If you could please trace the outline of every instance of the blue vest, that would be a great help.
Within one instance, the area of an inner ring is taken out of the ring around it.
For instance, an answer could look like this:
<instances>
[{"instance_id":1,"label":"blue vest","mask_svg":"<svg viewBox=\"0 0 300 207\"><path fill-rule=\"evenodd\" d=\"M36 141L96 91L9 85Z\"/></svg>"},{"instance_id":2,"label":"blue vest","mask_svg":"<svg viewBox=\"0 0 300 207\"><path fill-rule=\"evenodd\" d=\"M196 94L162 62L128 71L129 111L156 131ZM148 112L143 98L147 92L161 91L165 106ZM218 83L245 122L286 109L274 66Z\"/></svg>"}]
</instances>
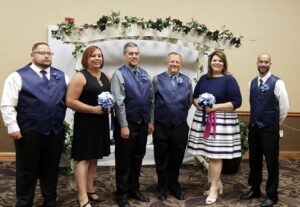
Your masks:
<instances>
[{"instance_id":1,"label":"blue vest","mask_svg":"<svg viewBox=\"0 0 300 207\"><path fill-rule=\"evenodd\" d=\"M151 82L147 74L143 69L139 68L140 73L139 73L142 78L138 81L133 74L130 69L124 66L119 69L122 74L124 80L125 86L125 97L124 101L126 110L126 116L127 120L137 123L141 123L143 121L148 123L150 118L151 100Z\"/></svg>"},{"instance_id":2,"label":"blue vest","mask_svg":"<svg viewBox=\"0 0 300 207\"><path fill-rule=\"evenodd\" d=\"M189 82L189 78L186 76L180 73L179 76L183 80L182 83L177 83L173 86L168 73L166 72L157 75L157 89L155 93L155 114L154 112L155 121L163 124L167 126L173 125L175 127L186 121L188 115L188 111L191 104L190 101L190 94L191 94Z\"/></svg>"},{"instance_id":3,"label":"blue vest","mask_svg":"<svg viewBox=\"0 0 300 207\"><path fill-rule=\"evenodd\" d=\"M61 71L52 67L50 69L50 79L48 83L46 82L34 71L28 65L21 69L17 71L21 77L22 81L22 87L19 93L19 97L18 102L16 109L17 113L17 121L19 126L21 130L30 130L38 132L43 134L48 135L52 132L56 133L62 129L65 116L66 108L65 102L66 88L67 90L64 73Z\"/></svg>"},{"instance_id":4,"label":"blue vest","mask_svg":"<svg viewBox=\"0 0 300 207\"><path fill-rule=\"evenodd\" d=\"M268 87L268 90L263 91L259 88L258 87L258 77L254 78L251 82L250 91L250 122L253 127L255 124L260 128L270 125L278 124L279 120L279 104L277 99L274 93L275 85L278 79L280 79L275 76L271 75L267 80L265 83Z\"/></svg>"}]
</instances>

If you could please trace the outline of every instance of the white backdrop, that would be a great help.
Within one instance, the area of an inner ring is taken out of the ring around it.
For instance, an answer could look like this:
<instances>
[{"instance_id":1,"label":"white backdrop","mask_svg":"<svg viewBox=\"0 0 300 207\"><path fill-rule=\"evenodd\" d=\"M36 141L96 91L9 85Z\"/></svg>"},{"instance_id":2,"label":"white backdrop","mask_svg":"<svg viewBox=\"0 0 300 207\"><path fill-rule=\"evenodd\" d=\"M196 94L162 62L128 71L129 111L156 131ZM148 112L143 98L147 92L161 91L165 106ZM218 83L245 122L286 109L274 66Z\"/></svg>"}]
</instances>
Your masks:
<instances>
[{"instance_id":1,"label":"white backdrop","mask_svg":"<svg viewBox=\"0 0 300 207\"><path fill-rule=\"evenodd\" d=\"M96 42L90 45L97 45L102 49L104 57L104 66L102 70L105 74L111 76L115 70L124 64L122 56L123 47L126 42L131 41L135 42L139 45L140 51L140 66L145 69L152 77L162 72L167 70L165 64L166 57L169 52L179 52L183 58L183 62L181 72L191 78L193 83L193 88L196 84L193 79L197 77L197 65L196 61L198 54L196 50L192 50L188 48L174 44L162 42L146 40L111 40L109 41L102 41ZM53 53L54 53L52 65L62 70L71 78L75 71L75 69L80 69L81 67L80 60L81 62L81 56L76 59L71 55L74 49L74 44L63 43L61 40L56 40L51 37L51 30L58 28L54 25L48 26L48 42ZM143 163L145 165L152 165L154 164L152 136L148 136L148 140L147 151ZM114 165L114 146L111 146L112 154L99 161L99 165ZM188 119L188 123L190 126L195 110L193 105L189 111ZM73 114L71 110L68 109L66 119L70 123L73 118ZM190 161L194 158L186 152L184 162ZM205 62L204 65L206 65L207 58L204 58Z\"/></svg>"}]
</instances>

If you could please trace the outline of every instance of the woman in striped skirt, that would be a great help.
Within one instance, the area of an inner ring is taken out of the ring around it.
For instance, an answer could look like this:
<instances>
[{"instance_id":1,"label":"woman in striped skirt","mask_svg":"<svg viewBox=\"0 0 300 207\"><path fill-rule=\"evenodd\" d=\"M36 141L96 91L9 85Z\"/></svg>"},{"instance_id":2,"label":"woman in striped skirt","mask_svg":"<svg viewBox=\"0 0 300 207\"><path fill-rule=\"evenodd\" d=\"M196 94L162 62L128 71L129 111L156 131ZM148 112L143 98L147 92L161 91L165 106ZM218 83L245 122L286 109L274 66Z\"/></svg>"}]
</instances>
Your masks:
<instances>
[{"instance_id":1,"label":"woman in striped skirt","mask_svg":"<svg viewBox=\"0 0 300 207\"><path fill-rule=\"evenodd\" d=\"M207 193L206 204L212 204L217 201L218 195L222 193L223 187L220 178L222 167L222 159L230 159L242 156L241 155L241 147L239 123L235 109L241 106L242 99L238 83L233 76L228 74L226 57L224 53L220 51L215 51L209 56L208 63L208 72L200 78L194 90L193 103L197 109L192 123L188 146L188 152L194 155L202 155L209 158L209 176L211 183L210 189ZM207 93L215 98L215 103L211 105L199 105L198 97L206 93Z\"/></svg>"}]
</instances>

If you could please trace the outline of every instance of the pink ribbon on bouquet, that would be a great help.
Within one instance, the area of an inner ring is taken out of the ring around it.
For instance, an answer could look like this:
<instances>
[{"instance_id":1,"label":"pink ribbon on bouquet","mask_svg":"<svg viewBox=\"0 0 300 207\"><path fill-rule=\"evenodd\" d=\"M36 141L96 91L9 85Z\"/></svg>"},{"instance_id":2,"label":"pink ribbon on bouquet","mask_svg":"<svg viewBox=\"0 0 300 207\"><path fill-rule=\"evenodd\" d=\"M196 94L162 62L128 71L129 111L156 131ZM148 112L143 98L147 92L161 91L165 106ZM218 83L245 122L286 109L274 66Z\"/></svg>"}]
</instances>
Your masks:
<instances>
[{"instance_id":1,"label":"pink ribbon on bouquet","mask_svg":"<svg viewBox=\"0 0 300 207\"><path fill-rule=\"evenodd\" d=\"M209 114L208 112L208 117L205 127L204 134L204 138L208 138L210 135L211 127L213 127L213 134L215 138L216 132L216 112L210 112Z\"/></svg>"}]
</instances>

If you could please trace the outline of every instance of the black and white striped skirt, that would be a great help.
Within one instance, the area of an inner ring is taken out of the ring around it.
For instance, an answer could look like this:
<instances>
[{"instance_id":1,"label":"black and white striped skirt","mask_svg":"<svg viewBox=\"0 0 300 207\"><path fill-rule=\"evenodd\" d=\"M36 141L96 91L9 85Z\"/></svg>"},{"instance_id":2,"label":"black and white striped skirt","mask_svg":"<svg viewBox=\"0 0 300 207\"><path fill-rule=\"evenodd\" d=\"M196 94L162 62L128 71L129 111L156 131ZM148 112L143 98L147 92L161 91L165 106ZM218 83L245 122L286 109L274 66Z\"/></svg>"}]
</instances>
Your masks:
<instances>
[{"instance_id":1,"label":"black and white striped skirt","mask_svg":"<svg viewBox=\"0 0 300 207\"><path fill-rule=\"evenodd\" d=\"M230 159L238 157L241 157L241 140L239 122L236 112L216 112L216 123L215 134L212 126L209 137L204 139L204 130L205 126L201 126L202 122L202 112L196 111L191 127L187 149L188 152L194 155L202 155L209 158L218 159Z\"/></svg>"}]
</instances>

